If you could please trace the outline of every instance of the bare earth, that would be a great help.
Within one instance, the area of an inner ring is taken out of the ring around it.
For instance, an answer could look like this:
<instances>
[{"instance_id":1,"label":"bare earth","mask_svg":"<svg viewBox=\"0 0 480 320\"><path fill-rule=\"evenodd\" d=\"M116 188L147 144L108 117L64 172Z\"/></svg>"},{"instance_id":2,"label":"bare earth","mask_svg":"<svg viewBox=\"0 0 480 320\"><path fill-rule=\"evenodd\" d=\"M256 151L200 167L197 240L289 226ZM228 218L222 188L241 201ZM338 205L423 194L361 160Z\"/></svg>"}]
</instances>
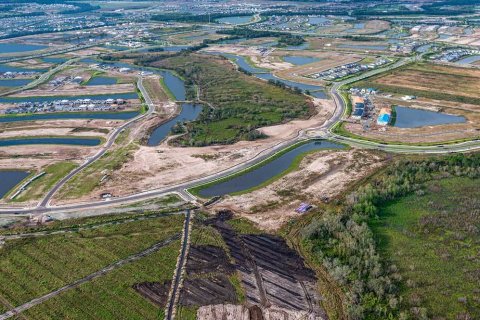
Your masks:
<instances>
[{"instance_id":1,"label":"bare earth","mask_svg":"<svg viewBox=\"0 0 480 320\"><path fill-rule=\"evenodd\" d=\"M198 148L192 147L187 148L173 147L163 143L159 146L155 147L142 146L134 153L133 158L120 169L115 171L108 181L91 194L81 199L73 199L76 201L97 198L100 193L110 192L116 196L120 196L167 186L187 181L218 172L245 161L255 156L264 149L271 147L288 138L295 137L300 130L312 127L318 127L328 118L333 111L333 104L329 101L317 99L315 101L318 107L318 114L307 120L299 120L280 125L260 129L269 134L269 138L251 142L247 141L241 141L232 145L222 146L210 146Z\"/></svg>"},{"instance_id":2,"label":"bare earth","mask_svg":"<svg viewBox=\"0 0 480 320\"><path fill-rule=\"evenodd\" d=\"M339 195L349 184L366 176L383 164L386 158L384 154L353 149L340 151L322 151L308 155L301 163L299 170L290 173L280 179L265 187L246 194L235 196L229 196L213 206L211 210L229 209L240 215L253 221L261 228L267 230L276 230L292 218L299 215L294 211L301 202L307 202L312 204L319 203L323 200L328 200Z\"/></svg>"}]
</instances>

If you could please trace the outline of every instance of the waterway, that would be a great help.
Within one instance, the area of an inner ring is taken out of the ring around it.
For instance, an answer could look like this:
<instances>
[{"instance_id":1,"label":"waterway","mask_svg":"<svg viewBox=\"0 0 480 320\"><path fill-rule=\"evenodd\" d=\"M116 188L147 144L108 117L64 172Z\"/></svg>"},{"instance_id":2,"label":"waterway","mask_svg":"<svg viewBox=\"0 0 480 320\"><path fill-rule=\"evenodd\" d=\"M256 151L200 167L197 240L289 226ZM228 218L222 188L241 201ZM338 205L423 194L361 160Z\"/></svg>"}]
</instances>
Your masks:
<instances>
[{"instance_id":1,"label":"waterway","mask_svg":"<svg viewBox=\"0 0 480 320\"><path fill-rule=\"evenodd\" d=\"M447 124L458 123L462 123L467 122L465 118L461 116L451 115L439 112L411 108L400 106L395 106L396 115L396 119L394 125L395 127L404 128L416 128L426 126L438 125Z\"/></svg>"},{"instance_id":2,"label":"waterway","mask_svg":"<svg viewBox=\"0 0 480 320\"><path fill-rule=\"evenodd\" d=\"M24 86L34 80L32 79L0 79L0 87L17 87Z\"/></svg>"},{"instance_id":3,"label":"waterway","mask_svg":"<svg viewBox=\"0 0 480 320\"><path fill-rule=\"evenodd\" d=\"M29 171L13 170L11 171L0 171L0 198L2 198L13 188L23 180L29 175Z\"/></svg>"},{"instance_id":4,"label":"waterway","mask_svg":"<svg viewBox=\"0 0 480 320\"><path fill-rule=\"evenodd\" d=\"M280 174L289 168L297 156L306 152L325 149L340 149L345 147L342 145L322 140L305 143L285 153L273 160L253 170L233 178L227 181L216 184L199 191L200 196L208 198L208 197L219 196L243 191L255 187Z\"/></svg>"},{"instance_id":5,"label":"waterway","mask_svg":"<svg viewBox=\"0 0 480 320\"><path fill-rule=\"evenodd\" d=\"M321 60L319 58L304 56L284 56L283 59L285 61L295 65L303 65L319 61Z\"/></svg>"},{"instance_id":6,"label":"waterway","mask_svg":"<svg viewBox=\"0 0 480 320\"><path fill-rule=\"evenodd\" d=\"M162 124L153 130L147 142L147 146L154 146L158 145L167 137L171 130L177 123L182 122L194 121L198 117L202 110L202 106L184 103L181 107L181 111L179 115L172 119Z\"/></svg>"},{"instance_id":7,"label":"waterway","mask_svg":"<svg viewBox=\"0 0 480 320\"><path fill-rule=\"evenodd\" d=\"M0 147L14 146L23 145L40 145L45 144L52 145L64 145L87 146L96 146L100 144L101 140L97 138L85 138L55 137L33 138L28 137L26 138L4 139L0 139Z\"/></svg>"},{"instance_id":8,"label":"waterway","mask_svg":"<svg viewBox=\"0 0 480 320\"><path fill-rule=\"evenodd\" d=\"M216 19L216 22L226 24L244 24L249 22L252 18L252 16L233 16L231 17L227 17Z\"/></svg>"},{"instance_id":9,"label":"waterway","mask_svg":"<svg viewBox=\"0 0 480 320\"><path fill-rule=\"evenodd\" d=\"M19 67L11 66L7 64L0 64L0 73L9 72L45 72L49 70L47 69L36 69Z\"/></svg>"},{"instance_id":10,"label":"waterway","mask_svg":"<svg viewBox=\"0 0 480 320\"><path fill-rule=\"evenodd\" d=\"M211 52L213 54L218 54L233 60L239 67L253 74L257 77L261 79L267 80L272 80L279 81L292 88L296 87L304 91L308 90L312 96L323 99L327 97L323 87L319 86L312 85L281 79L270 73L266 70L255 67L249 64L243 56L225 53Z\"/></svg>"},{"instance_id":11,"label":"waterway","mask_svg":"<svg viewBox=\"0 0 480 320\"><path fill-rule=\"evenodd\" d=\"M470 64L474 63L478 61L480 61L480 55L473 55L461 59L456 62L456 63L461 64Z\"/></svg>"},{"instance_id":12,"label":"waterway","mask_svg":"<svg viewBox=\"0 0 480 320\"><path fill-rule=\"evenodd\" d=\"M14 43L8 42L10 43L0 43L0 52L3 53L12 53L23 52L34 51L43 49L48 48L48 46L36 45L20 43Z\"/></svg>"},{"instance_id":13,"label":"waterway","mask_svg":"<svg viewBox=\"0 0 480 320\"><path fill-rule=\"evenodd\" d=\"M0 116L0 123L4 123L26 121L48 120L65 119L96 119L119 120L127 120L137 116L140 113L136 111L129 112L88 112L54 113L39 114L17 115L12 115Z\"/></svg>"}]
</instances>

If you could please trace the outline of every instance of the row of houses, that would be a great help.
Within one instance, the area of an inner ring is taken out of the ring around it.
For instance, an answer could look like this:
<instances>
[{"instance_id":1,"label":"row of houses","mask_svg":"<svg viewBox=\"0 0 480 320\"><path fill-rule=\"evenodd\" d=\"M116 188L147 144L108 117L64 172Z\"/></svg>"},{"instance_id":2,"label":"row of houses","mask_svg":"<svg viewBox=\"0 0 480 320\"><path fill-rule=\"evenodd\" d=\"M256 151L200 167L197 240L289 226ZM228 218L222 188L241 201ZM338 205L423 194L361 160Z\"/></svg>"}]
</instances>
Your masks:
<instances>
[{"instance_id":1,"label":"row of houses","mask_svg":"<svg viewBox=\"0 0 480 320\"><path fill-rule=\"evenodd\" d=\"M328 80L331 81L342 78L347 76L366 71L385 65L391 62L391 60L385 58L381 58L369 64L351 63L340 66L320 72L321 73L315 73L309 76L310 77L316 79Z\"/></svg>"},{"instance_id":2,"label":"row of houses","mask_svg":"<svg viewBox=\"0 0 480 320\"><path fill-rule=\"evenodd\" d=\"M7 72L0 72L0 78L11 79L16 78L22 76L32 76L37 74L39 72L37 71L19 71L11 72L13 71L9 71Z\"/></svg>"},{"instance_id":3,"label":"row of houses","mask_svg":"<svg viewBox=\"0 0 480 320\"><path fill-rule=\"evenodd\" d=\"M456 48L452 49L449 49L437 54L431 56L431 59L443 62L454 62L468 56L480 54L480 50L469 49L461 48Z\"/></svg>"},{"instance_id":4,"label":"row of houses","mask_svg":"<svg viewBox=\"0 0 480 320\"><path fill-rule=\"evenodd\" d=\"M4 112L6 114L14 114L54 112L71 112L94 111L92 112L101 111L112 111L125 109L126 105L125 100L121 99L94 100L88 99L80 99L72 101L66 100L61 100L49 102L24 102L16 104L14 107L7 108Z\"/></svg>"}]
</instances>

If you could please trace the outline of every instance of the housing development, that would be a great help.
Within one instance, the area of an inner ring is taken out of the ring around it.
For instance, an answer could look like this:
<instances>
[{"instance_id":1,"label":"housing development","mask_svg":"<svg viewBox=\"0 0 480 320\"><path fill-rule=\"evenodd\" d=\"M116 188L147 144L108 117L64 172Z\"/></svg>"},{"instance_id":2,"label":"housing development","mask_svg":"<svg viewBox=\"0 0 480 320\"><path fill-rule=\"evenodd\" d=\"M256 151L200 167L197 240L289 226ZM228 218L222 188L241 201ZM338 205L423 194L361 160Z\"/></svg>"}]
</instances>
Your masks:
<instances>
[{"instance_id":1,"label":"housing development","mask_svg":"<svg viewBox=\"0 0 480 320\"><path fill-rule=\"evenodd\" d=\"M3 0L0 7L0 319L26 319L337 320L480 320L480 0L283 0L200 0L196 1L144 0Z\"/></svg>"}]
</instances>

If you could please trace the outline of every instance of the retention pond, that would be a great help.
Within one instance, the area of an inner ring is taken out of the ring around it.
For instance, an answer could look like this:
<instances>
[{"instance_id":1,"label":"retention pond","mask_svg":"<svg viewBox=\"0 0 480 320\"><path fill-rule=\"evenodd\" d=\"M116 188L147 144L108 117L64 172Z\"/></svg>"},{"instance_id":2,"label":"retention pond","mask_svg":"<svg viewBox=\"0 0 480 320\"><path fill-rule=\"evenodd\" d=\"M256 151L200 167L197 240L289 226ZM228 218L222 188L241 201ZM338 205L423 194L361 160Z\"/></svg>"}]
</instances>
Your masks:
<instances>
[{"instance_id":1,"label":"retention pond","mask_svg":"<svg viewBox=\"0 0 480 320\"><path fill-rule=\"evenodd\" d=\"M29 175L29 172L25 171L17 170L14 170L10 171L0 171L0 198L2 198L13 188L23 180Z\"/></svg>"},{"instance_id":2,"label":"retention pond","mask_svg":"<svg viewBox=\"0 0 480 320\"><path fill-rule=\"evenodd\" d=\"M396 115L396 119L394 125L395 127L404 128L416 128L424 126L438 125L447 124L458 123L462 123L467 122L465 118L461 116L452 115L439 112L411 108L400 106L395 106Z\"/></svg>"},{"instance_id":3,"label":"retention pond","mask_svg":"<svg viewBox=\"0 0 480 320\"><path fill-rule=\"evenodd\" d=\"M64 137L40 137L36 138L32 137L27 137L25 138L0 139L0 147L14 146L25 145L39 145L43 144L56 145L64 145L87 146L98 146L102 141L98 138L86 138Z\"/></svg>"},{"instance_id":4,"label":"retention pond","mask_svg":"<svg viewBox=\"0 0 480 320\"><path fill-rule=\"evenodd\" d=\"M243 173L225 181L220 181L217 183L200 190L199 195L206 198L240 192L256 187L279 175L290 167L293 163L296 157L307 152L318 150L333 149L341 149L345 147L343 145L323 140L317 140L301 144L281 154L270 161L267 160L262 164L260 166L250 170L248 169Z\"/></svg>"}]
</instances>

